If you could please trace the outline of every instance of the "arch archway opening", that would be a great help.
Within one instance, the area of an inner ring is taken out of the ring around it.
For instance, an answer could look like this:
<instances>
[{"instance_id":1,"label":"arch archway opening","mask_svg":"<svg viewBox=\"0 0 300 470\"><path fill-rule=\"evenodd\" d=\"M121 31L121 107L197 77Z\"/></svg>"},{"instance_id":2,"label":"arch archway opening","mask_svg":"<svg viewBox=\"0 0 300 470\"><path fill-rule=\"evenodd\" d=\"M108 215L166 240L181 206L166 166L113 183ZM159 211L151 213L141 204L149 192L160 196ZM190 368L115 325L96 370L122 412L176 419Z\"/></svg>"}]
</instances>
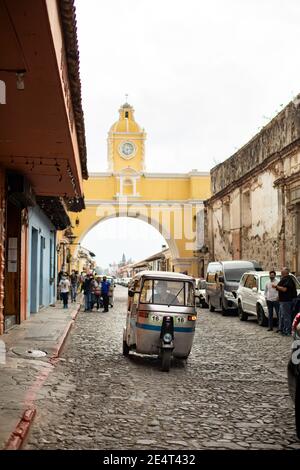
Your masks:
<instances>
[{"instance_id":1,"label":"arch archway opening","mask_svg":"<svg viewBox=\"0 0 300 470\"><path fill-rule=\"evenodd\" d=\"M80 247L84 247L92 252L96 254L96 261L103 269L119 262L124 254L127 260L138 262L164 250L169 249L171 258L177 255L177 248L171 238L167 239L162 236L159 224L155 226L151 225L140 217L134 217L122 216L121 214L117 217L108 216L97 221L84 232L79 240L80 244L76 249L75 258Z\"/></svg>"}]
</instances>

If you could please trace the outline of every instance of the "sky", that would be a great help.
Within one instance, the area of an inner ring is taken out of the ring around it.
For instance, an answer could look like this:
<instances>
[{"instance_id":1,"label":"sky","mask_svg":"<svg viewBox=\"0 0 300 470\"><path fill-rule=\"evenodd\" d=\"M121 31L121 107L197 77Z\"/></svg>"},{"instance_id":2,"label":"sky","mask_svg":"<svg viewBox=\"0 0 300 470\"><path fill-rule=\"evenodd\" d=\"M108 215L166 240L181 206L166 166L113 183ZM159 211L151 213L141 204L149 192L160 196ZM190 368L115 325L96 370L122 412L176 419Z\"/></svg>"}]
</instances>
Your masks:
<instances>
[{"instance_id":1,"label":"sky","mask_svg":"<svg viewBox=\"0 0 300 470\"><path fill-rule=\"evenodd\" d=\"M126 0L76 0L83 104L85 119L89 171L105 171L107 167L107 134L110 127L118 118L118 109L125 101L125 94L129 94L128 101L134 107L136 121L147 131L146 152L146 171L158 172L187 172L193 169L207 171L230 156L250 139L300 91L299 28L300 0ZM115 224L116 220L100 224L87 235L86 241L92 244L91 248L93 252L99 236L105 229L105 224ZM160 250L161 240L147 240L151 253ZM150 227L138 228L142 241ZM100 257L109 261L109 249ZM129 228L126 219L123 226Z\"/></svg>"}]
</instances>

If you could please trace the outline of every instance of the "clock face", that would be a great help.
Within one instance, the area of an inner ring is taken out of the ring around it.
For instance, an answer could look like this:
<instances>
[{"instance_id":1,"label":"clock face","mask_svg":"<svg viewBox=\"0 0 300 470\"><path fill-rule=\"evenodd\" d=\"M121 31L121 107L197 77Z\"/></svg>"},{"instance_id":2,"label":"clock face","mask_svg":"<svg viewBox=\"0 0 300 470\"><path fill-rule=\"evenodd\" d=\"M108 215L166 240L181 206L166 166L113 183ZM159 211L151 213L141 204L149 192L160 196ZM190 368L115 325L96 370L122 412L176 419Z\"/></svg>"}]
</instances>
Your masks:
<instances>
[{"instance_id":1,"label":"clock face","mask_svg":"<svg viewBox=\"0 0 300 470\"><path fill-rule=\"evenodd\" d=\"M133 157L135 153L135 147L133 143L129 142L124 142L120 145L119 149L122 157L128 159Z\"/></svg>"}]
</instances>

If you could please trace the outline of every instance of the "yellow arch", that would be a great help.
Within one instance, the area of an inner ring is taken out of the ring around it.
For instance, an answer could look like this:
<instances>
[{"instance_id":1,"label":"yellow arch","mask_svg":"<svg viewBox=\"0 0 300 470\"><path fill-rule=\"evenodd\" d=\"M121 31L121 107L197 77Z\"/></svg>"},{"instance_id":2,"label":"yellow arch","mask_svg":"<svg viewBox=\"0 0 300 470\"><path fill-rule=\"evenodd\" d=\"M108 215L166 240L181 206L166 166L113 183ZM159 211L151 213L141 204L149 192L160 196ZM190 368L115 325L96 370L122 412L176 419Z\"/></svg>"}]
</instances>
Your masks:
<instances>
[{"instance_id":1,"label":"yellow arch","mask_svg":"<svg viewBox=\"0 0 300 470\"><path fill-rule=\"evenodd\" d=\"M109 172L90 174L88 181L84 183L84 189L86 209L78 215L70 214L73 230L77 244L98 223L108 218L122 216L140 218L155 227L167 241L172 255L172 263L176 271L181 272L187 271L191 275L198 276L197 259L194 252L197 248L197 241L195 237L197 225L197 214L203 210L203 200L210 198L210 177L209 173L194 170L188 173L146 173L145 168L145 147L146 133L135 121L133 107L126 102L119 110L119 118L110 129L108 136L108 162ZM130 181L130 192L128 189L126 181ZM186 160L189 155L182 155ZM78 216L79 224L75 224Z\"/></svg>"}]
</instances>

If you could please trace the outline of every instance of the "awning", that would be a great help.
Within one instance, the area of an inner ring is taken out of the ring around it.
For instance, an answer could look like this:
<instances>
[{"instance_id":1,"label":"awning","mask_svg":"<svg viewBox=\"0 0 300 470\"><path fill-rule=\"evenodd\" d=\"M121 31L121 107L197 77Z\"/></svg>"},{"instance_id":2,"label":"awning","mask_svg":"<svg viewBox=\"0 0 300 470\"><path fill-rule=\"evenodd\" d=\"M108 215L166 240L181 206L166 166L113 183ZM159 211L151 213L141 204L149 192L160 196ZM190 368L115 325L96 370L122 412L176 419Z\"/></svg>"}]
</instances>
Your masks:
<instances>
[{"instance_id":1,"label":"awning","mask_svg":"<svg viewBox=\"0 0 300 470\"><path fill-rule=\"evenodd\" d=\"M55 227L58 230L63 230L70 226L71 222L67 213L67 209L65 204L62 198L57 197L45 196L39 196L36 198L39 206Z\"/></svg>"}]
</instances>

